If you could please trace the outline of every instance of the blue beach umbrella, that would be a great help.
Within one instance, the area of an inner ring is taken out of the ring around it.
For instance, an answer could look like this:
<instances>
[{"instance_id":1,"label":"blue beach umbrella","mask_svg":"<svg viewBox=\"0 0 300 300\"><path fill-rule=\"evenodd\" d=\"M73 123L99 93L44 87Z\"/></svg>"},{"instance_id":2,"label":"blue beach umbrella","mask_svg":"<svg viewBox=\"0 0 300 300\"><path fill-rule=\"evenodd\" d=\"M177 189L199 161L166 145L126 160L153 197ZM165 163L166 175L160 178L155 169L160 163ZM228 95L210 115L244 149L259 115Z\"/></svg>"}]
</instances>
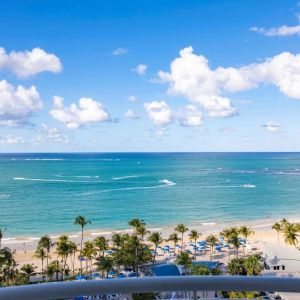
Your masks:
<instances>
[{"instance_id":1,"label":"blue beach umbrella","mask_svg":"<svg viewBox=\"0 0 300 300\"><path fill-rule=\"evenodd\" d=\"M82 279L86 280L87 278L87 276L83 275L76 275L75 278L77 280L82 280Z\"/></svg>"}]
</instances>

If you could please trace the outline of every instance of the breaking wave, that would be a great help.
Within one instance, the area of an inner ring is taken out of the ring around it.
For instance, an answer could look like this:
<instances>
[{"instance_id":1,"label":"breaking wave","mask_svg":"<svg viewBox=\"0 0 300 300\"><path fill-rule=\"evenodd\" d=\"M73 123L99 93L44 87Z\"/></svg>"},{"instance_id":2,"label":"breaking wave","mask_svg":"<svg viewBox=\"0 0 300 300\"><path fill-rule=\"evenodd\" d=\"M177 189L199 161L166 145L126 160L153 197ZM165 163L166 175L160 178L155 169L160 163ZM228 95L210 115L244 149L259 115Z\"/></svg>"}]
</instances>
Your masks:
<instances>
[{"instance_id":1,"label":"breaking wave","mask_svg":"<svg viewBox=\"0 0 300 300\"><path fill-rule=\"evenodd\" d=\"M137 178L141 176L135 175L128 175L128 176L114 177L111 179L116 180L120 180L132 178Z\"/></svg>"},{"instance_id":2,"label":"breaking wave","mask_svg":"<svg viewBox=\"0 0 300 300\"><path fill-rule=\"evenodd\" d=\"M31 181L48 182L56 182L73 183L99 183L103 181L80 180L74 180L56 179L52 179L34 178L30 178L18 177L14 177L13 180L26 181Z\"/></svg>"}]
</instances>

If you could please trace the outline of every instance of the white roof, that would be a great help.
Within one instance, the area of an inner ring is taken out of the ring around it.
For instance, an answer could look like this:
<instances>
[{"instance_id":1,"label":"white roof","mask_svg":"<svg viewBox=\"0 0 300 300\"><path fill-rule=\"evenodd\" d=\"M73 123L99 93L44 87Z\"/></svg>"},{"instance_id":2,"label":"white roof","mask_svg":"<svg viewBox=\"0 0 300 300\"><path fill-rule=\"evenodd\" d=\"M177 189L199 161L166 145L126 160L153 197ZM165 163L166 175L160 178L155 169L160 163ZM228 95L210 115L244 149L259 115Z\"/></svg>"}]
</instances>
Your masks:
<instances>
[{"instance_id":1,"label":"white roof","mask_svg":"<svg viewBox=\"0 0 300 300\"><path fill-rule=\"evenodd\" d=\"M296 247L283 245L271 244L267 244L267 243L263 245L263 256L267 261L270 264L274 265L278 265L280 260L290 260L299 261L300 264L300 252Z\"/></svg>"}]
</instances>

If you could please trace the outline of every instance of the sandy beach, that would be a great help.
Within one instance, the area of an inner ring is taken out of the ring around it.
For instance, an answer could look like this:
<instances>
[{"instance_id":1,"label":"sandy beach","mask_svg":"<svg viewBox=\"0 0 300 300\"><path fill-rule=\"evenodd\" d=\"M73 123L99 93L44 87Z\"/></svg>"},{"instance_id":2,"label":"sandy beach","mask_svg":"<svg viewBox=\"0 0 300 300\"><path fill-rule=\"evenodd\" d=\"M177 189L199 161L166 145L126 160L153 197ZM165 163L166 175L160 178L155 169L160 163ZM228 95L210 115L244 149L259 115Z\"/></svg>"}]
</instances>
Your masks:
<instances>
[{"instance_id":1,"label":"sandy beach","mask_svg":"<svg viewBox=\"0 0 300 300\"><path fill-rule=\"evenodd\" d=\"M249 237L248 240L251 245L252 249L251 253L261 253L264 243L277 243L277 234L271 227L275 220L271 223L268 219L267 222L260 221L254 222L245 222L241 223L237 222L227 224L203 223L201 225L195 224L188 225L189 229L195 229L202 234L199 240L203 240L210 234L214 234L218 235L220 231L225 228L244 225L249 226L255 233ZM16 260L19 265L22 265L26 263L34 263L39 269L41 266L41 261L33 256L37 245L39 238L35 237L28 238L24 237L17 237L15 238L4 238L2 241L2 247L6 246L16 251ZM84 241L91 241L98 236L104 236L109 240L114 233L132 233L133 229L128 229L112 231L104 230L92 230L88 229L84 233ZM170 234L174 231L174 225L160 228L148 228L149 232L160 231L166 240ZM223 250L222 252L214 255L213 259L226 263L228 262L228 250ZM79 246L80 244L80 232L74 232L70 233L61 233L63 234L67 234L71 240ZM209 260L208 250L206 254L197 255L197 260ZM55 247L53 247L51 255L52 260L57 259L57 255L55 252ZM167 258L169 254L162 254L157 257L158 260L163 260ZM187 231L184 238L184 243L188 245L189 240ZM54 243L60 234L56 234L54 235L50 235ZM284 244L282 236L280 236L280 243ZM171 243L165 242L161 245L168 244L173 245ZM242 254L242 249L239 250Z\"/></svg>"}]
</instances>

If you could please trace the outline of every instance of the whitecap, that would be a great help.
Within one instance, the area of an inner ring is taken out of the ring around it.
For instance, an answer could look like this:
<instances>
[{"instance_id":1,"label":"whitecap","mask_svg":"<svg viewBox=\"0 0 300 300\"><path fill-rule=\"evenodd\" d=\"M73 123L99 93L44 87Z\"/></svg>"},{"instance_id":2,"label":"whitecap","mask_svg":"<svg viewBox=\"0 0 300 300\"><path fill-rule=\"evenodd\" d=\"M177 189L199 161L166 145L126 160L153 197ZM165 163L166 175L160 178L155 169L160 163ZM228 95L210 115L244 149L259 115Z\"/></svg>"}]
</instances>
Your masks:
<instances>
[{"instance_id":1,"label":"whitecap","mask_svg":"<svg viewBox=\"0 0 300 300\"><path fill-rule=\"evenodd\" d=\"M10 197L10 195L8 194L0 194L0 199L6 199Z\"/></svg>"},{"instance_id":2,"label":"whitecap","mask_svg":"<svg viewBox=\"0 0 300 300\"><path fill-rule=\"evenodd\" d=\"M244 184L243 187L246 188L256 188L256 185L252 184Z\"/></svg>"},{"instance_id":3,"label":"whitecap","mask_svg":"<svg viewBox=\"0 0 300 300\"><path fill-rule=\"evenodd\" d=\"M201 224L201 225L206 226L212 226L217 224L214 222L204 222L202 223Z\"/></svg>"},{"instance_id":4,"label":"whitecap","mask_svg":"<svg viewBox=\"0 0 300 300\"><path fill-rule=\"evenodd\" d=\"M114 177L111 179L116 180L121 180L125 179L136 178L141 177L137 175L126 175L128 176Z\"/></svg>"},{"instance_id":5,"label":"whitecap","mask_svg":"<svg viewBox=\"0 0 300 300\"><path fill-rule=\"evenodd\" d=\"M62 161L65 159L61 158L26 158L23 160L28 161Z\"/></svg>"},{"instance_id":6,"label":"whitecap","mask_svg":"<svg viewBox=\"0 0 300 300\"><path fill-rule=\"evenodd\" d=\"M161 183L163 183L167 186L172 186L176 185L176 183L167 179L163 179L158 181Z\"/></svg>"},{"instance_id":7,"label":"whitecap","mask_svg":"<svg viewBox=\"0 0 300 300\"><path fill-rule=\"evenodd\" d=\"M85 180L87 181L81 180L73 180L57 179L53 179L35 178L30 178L18 177L14 177L13 180L27 181L31 181L48 182L57 182L74 183L99 183L103 181L93 181Z\"/></svg>"}]
</instances>

